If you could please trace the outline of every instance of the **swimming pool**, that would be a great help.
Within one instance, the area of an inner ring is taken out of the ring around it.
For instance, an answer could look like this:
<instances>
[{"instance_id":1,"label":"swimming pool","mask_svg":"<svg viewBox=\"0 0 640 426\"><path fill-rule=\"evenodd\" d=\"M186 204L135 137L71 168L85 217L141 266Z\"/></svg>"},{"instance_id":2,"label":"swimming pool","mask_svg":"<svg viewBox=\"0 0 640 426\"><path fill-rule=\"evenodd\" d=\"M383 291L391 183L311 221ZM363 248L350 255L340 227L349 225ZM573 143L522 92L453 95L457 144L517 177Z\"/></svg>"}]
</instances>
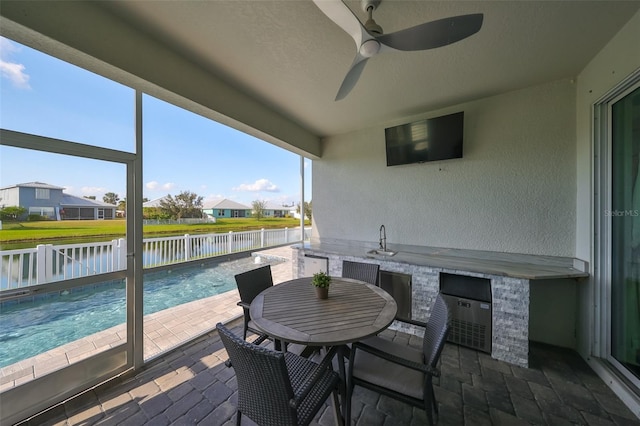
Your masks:
<instances>
[{"instance_id":1,"label":"swimming pool","mask_svg":"<svg viewBox=\"0 0 640 426\"><path fill-rule=\"evenodd\" d=\"M0 313L0 367L4 367L125 322L126 318L125 287L124 282L115 282L82 291L65 292L45 298L41 297L22 303L3 303ZM220 294L236 288L234 275L256 267L252 258L243 258L238 260L219 263L214 266L177 268L144 274L144 316L186 303ZM262 263L277 264L278 260L269 260Z\"/></svg>"}]
</instances>

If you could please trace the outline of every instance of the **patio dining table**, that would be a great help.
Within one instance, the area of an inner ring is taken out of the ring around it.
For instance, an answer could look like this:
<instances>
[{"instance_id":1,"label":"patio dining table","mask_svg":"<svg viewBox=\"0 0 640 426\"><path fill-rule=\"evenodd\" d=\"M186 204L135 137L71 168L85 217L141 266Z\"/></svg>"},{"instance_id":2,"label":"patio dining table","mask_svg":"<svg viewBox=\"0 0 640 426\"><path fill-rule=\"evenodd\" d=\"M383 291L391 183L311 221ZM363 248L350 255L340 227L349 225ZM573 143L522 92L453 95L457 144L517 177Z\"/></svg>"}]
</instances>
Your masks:
<instances>
[{"instance_id":1,"label":"patio dining table","mask_svg":"<svg viewBox=\"0 0 640 426\"><path fill-rule=\"evenodd\" d=\"M392 296L380 288L358 280L336 277L332 277L328 299L319 299L316 295L311 276L287 281L264 290L251 302L250 315L256 327L266 334L284 342L327 348L336 346L339 374L345 384L344 353L347 344L378 334L392 323L397 313L397 305ZM345 404L343 387L341 394L343 409Z\"/></svg>"}]
</instances>

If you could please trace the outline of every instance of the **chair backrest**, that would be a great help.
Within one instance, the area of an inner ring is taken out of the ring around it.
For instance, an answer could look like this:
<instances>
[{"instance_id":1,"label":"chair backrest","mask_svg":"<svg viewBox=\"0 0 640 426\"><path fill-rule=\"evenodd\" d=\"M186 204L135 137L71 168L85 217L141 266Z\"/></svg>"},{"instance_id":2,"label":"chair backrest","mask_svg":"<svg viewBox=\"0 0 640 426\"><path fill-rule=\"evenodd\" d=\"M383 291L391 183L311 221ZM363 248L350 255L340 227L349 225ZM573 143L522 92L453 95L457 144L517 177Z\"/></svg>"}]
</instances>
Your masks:
<instances>
[{"instance_id":1,"label":"chair backrest","mask_svg":"<svg viewBox=\"0 0 640 426\"><path fill-rule=\"evenodd\" d=\"M446 341L451 321L451 315L446 303L439 293L432 308L423 339L423 349L424 363L435 368Z\"/></svg>"},{"instance_id":2,"label":"chair backrest","mask_svg":"<svg viewBox=\"0 0 640 426\"><path fill-rule=\"evenodd\" d=\"M289 406L289 402L294 396L285 361L284 353L272 350L262 346L258 346L241 339L219 322L216 327L227 352L232 366L236 374L238 391L238 410L244 415L261 425L292 425L298 423L296 410Z\"/></svg>"},{"instance_id":3,"label":"chair backrest","mask_svg":"<svg viewBox=\"0 0 640 426\"><path fill-rule=\"evenodd\" d=\"M241 300L246 303L250 304L259 293L273 285L272 275L270 265L267 265L242 273L235 275L235 280L237 285Z\"/></svg>"},{"instance_id":4,"label":"chair backrest","mask_svg":"<svg viewBox=\"0 0 640 426\"><path fill-rule=\"evenodd\" d=\"M342 277L361 280L373 285L378 286L379 278L379 270L380 266L378 264L355 262L344 260L342 266Z\"/></svg>"}]
</instances>

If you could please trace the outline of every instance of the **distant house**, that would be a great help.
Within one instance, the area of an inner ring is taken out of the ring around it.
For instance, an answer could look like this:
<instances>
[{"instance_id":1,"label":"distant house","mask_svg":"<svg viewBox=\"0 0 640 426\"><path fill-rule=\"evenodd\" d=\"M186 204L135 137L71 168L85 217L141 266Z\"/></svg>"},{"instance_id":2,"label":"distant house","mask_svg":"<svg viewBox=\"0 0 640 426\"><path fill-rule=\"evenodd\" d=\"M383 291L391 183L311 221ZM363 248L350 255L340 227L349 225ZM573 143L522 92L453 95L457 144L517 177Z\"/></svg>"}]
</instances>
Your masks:
<instances>
[{"instance_id":1,"label":"distant house","mask_svg":"<svg viewBox=\"0 0 640 426\"><path fill-rule=\"evenodd\" d=\"M31 182L0 188L0 207L7 207L13 206L27 208L27 213L19 220L24 220L29 215L39 215L52 220L93 220L112 219L116 217L116 205L63 193L64 188L41 182Z\"/></svg>"},{"instance_id":2,"label":"distant house","mask_svg":"<svg viewBox=\"0 0 640 426\"><path fill-rule=\"evenodd\" d=\"M283 218L291 215L291 211L292 207L267 202L264 211L264 216L266 217Z\"/></svg>"},{"instance_id":3,"label":"distant house","mask_svg":"<svg viewBox=\"0 0 640 426\"><path fill-rule=\"evenodd\" d=\"M289 215L294 218L296 219L300 219L301 217L300 213L298 210L296 206L293 206L288 208L289 210Z\"/></svg>"},{"instance_id":4,"label":"distant house","mask_svg":"<svg viewBox=\"0 0 640 426\"><path fill-rule=\"evenodd\" d=\"M142 206L144 208L157 208L161 207L161 201L165 200L168 197L164 196L159 198L145 202Z\"/></svg>"},{"instance_id":5,"label":"distant house","mask_svg":"<svg viewBox=\"0 0 640 426\"><path fill-rule=\"evenodd\" d=\"M241 218L250 217L251 215L252 208L243 204L227 199L223 199L207 203L204 205L203 212L215 218Z\"/></svg>"}]
</instances>

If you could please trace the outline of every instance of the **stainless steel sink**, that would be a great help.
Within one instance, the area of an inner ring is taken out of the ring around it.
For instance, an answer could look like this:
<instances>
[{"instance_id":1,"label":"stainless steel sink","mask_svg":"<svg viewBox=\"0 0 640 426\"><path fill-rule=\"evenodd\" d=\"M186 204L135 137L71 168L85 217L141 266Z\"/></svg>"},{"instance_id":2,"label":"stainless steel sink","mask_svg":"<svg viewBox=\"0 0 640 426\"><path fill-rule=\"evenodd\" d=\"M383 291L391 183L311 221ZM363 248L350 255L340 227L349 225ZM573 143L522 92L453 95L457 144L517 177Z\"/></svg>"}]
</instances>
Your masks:
<instances>
[{"instance_id":1,"label":"stainless steel sink","mask_svg":"<svg viewBox=\"0 0 640 426\"><path fill-rule=\"evenodd\" d=\"M385 256L389 257L393 256L397 254L397 252L393 251L384 250L378 249L374 249L367 251L367 254L372 255Z\"/></svg>"}]
</instances>

